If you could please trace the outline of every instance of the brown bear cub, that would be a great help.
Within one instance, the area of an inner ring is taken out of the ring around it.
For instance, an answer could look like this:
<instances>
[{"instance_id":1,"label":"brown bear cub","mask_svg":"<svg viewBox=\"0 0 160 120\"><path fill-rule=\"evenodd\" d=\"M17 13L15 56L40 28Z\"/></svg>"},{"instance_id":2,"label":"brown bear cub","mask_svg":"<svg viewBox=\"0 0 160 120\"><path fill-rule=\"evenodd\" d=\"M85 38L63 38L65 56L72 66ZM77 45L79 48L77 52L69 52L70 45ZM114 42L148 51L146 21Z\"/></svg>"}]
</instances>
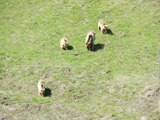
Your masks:
<instances>
[{"instance_id":1,"label":"brown bear cub","mask_svg":"<svg viewBox=\"0 0 160 120\"><path fill-rule=\"evenodd\" d=\"M68 43L68 39L65 37L63 37L60 41L60 48L62 48L64 50L68 49L69 44Z\"/></svg>"},{"instance_id":2,"label":"brown bear cub","mask_svg":"<svg viewBox=\"0 0 160 120\"><path fill-rule=\"evenodd\" d=\"M85 43L85 47L86 46L88 50L93 51L94 47L94 45L95 37L96 33L92 31L89 31L86 37Z\"/></svg>"},{"instance_id":3,"label":"brown bear cub","mask_svg":"<svg viewBox=\"0 0 160 120\"><path fill-rule=\"evenodd\" d=\"M39 80L37 85L38 87L38 91L39 95L44 96L45 96L45 82L43 80Z\"/></svg>"},{"instance_id":4,"label":"brown bear cub","mask_svg":"<svg viewBox=\"0 0 160 120\"><path fill-rule=\"evenodd\" d=\"M98 28L101 32L103 34L107 33L108 27L108 26L105 21L101 20L98 22Z\"/></svg>"}]
</instances>

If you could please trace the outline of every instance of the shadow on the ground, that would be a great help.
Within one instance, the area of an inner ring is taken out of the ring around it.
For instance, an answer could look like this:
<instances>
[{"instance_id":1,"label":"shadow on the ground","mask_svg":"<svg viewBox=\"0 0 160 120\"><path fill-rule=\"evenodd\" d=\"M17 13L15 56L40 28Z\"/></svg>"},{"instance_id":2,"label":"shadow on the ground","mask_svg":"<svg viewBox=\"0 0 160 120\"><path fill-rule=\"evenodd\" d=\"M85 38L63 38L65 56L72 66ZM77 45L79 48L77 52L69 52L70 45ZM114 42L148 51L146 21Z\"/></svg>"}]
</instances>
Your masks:
<instances>
[{"instance_id":1,"label":"shadow on the ground","mask_svg":"<svg viewBox=\"0 0 160 120\"><path fill-rule=\"evenodd\" d=\"M73 46L69 45L68 44L67 50L71 50L74 49Z\"/></svg>"},{"instance_id":2,"label":"shadow on the ground","mask_svg":"<svg viewBox=\"0 0 160 120\"><path fill-rule=\"evenodd\" d=\"M103 49L105 45L103 44L95 44L94 47L93 51L97 51Z\"/></svg>"},{"instance_id":3,"label":"shadow on the ground","mask_svg":"<svg viewBox=\"0 0 160 120\"><path fill-rule=\"evenodd\" d=\"M51 90L52 89L46 88L45 91L45 93L44 97L50 97L52 95Z\"/></svg>"}]
</instances>

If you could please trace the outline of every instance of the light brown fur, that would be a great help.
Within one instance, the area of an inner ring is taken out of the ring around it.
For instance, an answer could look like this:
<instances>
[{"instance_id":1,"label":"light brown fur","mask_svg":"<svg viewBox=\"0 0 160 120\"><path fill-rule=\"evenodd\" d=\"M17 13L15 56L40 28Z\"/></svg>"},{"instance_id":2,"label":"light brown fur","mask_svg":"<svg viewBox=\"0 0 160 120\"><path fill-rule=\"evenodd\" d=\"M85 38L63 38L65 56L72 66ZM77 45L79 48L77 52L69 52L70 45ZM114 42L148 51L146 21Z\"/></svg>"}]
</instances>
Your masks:
<instances>
[{"instance_id":1,"label":"light brown fur","mask_svg":"<svg viewBox=\"0 0 160 120\"><path fill-rule=\"evenodd\" d=\"M108 26L105 21L101 20L98 22L98 29L102 32L100 33L105 34L107 32Z\"/></svg>"},{"instance_id":2,"label":"light brown fur","mask_svg":"<svg viewBox=\"0 0 160 120\"><path fill-rule=\"evenodd\" d=\"M85 42L85 46L86 46L88 50L92 51L94 49L94 45L95 37L96 33L92 31L89 31L86 37Z\"/></svg>"},{"instance_id":3,"label":"light brown fur","mask_svg":"<svg viewBox=\"0 0 160 120\"><path fill-rule=\"evenodd\" d=\"M44 96L45 94L45 82L43 80L39 80L37 85L38 89L38 91L39 95Z\"/></svg>"},{"instance_id":4,"label":"light brown fur","mask_svg":"<svg viewBox=\"0 0 160 120\"><path fill-rule=\"evenodd\" d=\"M65 37L63 37L60 41L60 48L61 48L65 50L68 48L69 44L68 43L68 39Z\"/></svg>"}]
</instances>

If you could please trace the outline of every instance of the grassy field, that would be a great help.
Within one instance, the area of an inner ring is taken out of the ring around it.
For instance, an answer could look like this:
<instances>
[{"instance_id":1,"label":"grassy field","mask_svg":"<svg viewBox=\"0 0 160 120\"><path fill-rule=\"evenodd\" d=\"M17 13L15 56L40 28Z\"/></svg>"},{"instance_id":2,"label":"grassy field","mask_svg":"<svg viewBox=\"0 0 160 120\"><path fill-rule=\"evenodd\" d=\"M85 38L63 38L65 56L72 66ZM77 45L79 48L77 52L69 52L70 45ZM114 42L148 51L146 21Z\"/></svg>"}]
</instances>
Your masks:
<instances>
[{"instance_id":1,"label":"grassy field","mask_svg":"<svg viewBox=\"0 0 160 120\"><path fill-rule=\"evenodd\" d=\"M158 81L158 53L158 45L160 46L160 0L68 0L1 0L0 3L0 120L59 120L139 120L145 118L142 120L159 120L160 116L160 87ZM93 52L87 50L84 45L85 37L90 29L96 32L95 49ZM42 97L37 94L37 84L40 79L44 79L47 88L51 91L51 95L46 97ZM100 19L104 19L108 24L114 35L107 34L103 36L98 30L97 24ZM61 50L59 46L59 41L64 36L68 38L70 43L73 47L73 50Z\"/></svg>"}]
</instances>

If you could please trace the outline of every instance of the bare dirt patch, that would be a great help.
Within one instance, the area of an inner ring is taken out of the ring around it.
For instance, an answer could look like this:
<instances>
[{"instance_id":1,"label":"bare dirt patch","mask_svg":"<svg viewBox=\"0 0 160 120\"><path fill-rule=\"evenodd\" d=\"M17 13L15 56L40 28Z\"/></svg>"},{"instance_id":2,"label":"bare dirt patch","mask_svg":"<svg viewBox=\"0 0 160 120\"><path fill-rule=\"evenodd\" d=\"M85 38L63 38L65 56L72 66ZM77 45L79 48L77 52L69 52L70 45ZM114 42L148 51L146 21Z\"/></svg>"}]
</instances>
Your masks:
<instances>
[{"instance_id":1,"label":"bare dirt patch","mask_svg":"<svg viewBox=\"0 0 160 120\"><path fill-rule=\"evenodd\" d=\"M129 106L128 111L130 111L132 115L133 113L136 114L137 119L140 119L145 118L147 120L158 120L160 117L159 103L160 99L160 85L156 80L156 83L151 84L145 87L136 98L132 100L132 102Z\"/></svg>"}]
</instances>

